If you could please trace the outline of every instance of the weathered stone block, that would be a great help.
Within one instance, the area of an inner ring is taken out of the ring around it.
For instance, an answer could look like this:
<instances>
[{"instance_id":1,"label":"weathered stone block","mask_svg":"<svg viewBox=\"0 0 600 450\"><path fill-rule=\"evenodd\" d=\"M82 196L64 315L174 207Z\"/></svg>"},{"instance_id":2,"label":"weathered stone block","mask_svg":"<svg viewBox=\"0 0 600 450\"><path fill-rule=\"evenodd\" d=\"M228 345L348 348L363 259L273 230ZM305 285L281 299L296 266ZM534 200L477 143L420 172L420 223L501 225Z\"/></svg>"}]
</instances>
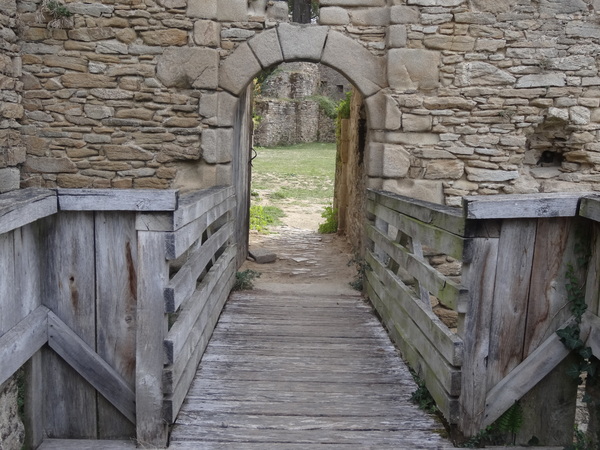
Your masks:
<instances>
[{"instance_id":1,"label":"weathered stone block","mask_svg":"<svg viewBox=\"0 0 600 450\"><path fill-rule=\"evenodd\" d=\"M114 108L106 106L101 105L89 104L84 104L84 112L87 117L98 120L114 116Z\"/></svg>"},{"instance_id":2,"label":"weathered stone block","mask_svg":"<svg viewBox=\"0 0 600 450\"><path fill-rule=\"evenodd\" d=\"M343 8L339 7L323 7L320 9L319 20L319 24L324 25L347 25L350 21L350 17L347 10Z\"/></svg>"},{"instance_id":3,"label":"weathered stone block","mask_svg":"<svg viewBox=\"0 0 600 450\"><path fill-rule=\"evenodd\" d=\"M217 16L217 5L220 0L188 0L187 11L186 13L188 17L208 19L215 19Z\"/></svg>"},{"instance_id":4,"label":"weathered stone block","mask_svg":"<svg viewBox=\"0 0 600 450\"><path fill-rule=\"evenodd\" d=\"M371 8L367 9L355 9L350 11L351 24L358 26L384 26L388 25L390 20L389 9L385 8Z\"/></svg>"},{"instance_id":5,"label":"weathered stone block","mask_svg":"<svg viewBox=\"0 0 600 450\"><path fill-rule=\"evenodd\" d=\"M220 21L244 21L247 19L248 11L247 6L248 4L247 0L218 0L217 15L217 19Z\"/></svg>"},{"instance_id":6,"label":"weathered stone block","mask_svg":"<svg viewBox=\"0 0 600 450\"><path fill-rule=\"evenodd\" d=\"M118 161L146 161L154 159L154 154L136 145L129 144L127 145L106 145L102 147L105 155L109 160Z\"/></svg>"},{"instance_id":7,"label":"weathered stone block","mask_svg":"<svg viewBox=\"0 0 600 450\"><path fill-rule=\"evenodd\" d=\"M367 156L366 163L366 167L367 175L371 177L383 177L383 152L384 144L376 142L371 142L368 146Z\"/></svg>"},{"instance_id":8,"label":"weathered stone block","mask_svg":"<svg viewBox=\"0 0 600 450\"><path fill-rule=\"evenodd\" d=\"M74 14L86 15L94 17L98 17L111 15L114 11L114 6L109 5L105 5L101 3L86 3L74 2L68 4L68 9Z\"/></svg>"},{"instance_id":9,"label":"weathered stone block","mask_svg":"<svg viewBox=\"0 0 600 450\"><path fill-rule=\"evenodd\" d=\"M422 115L406 114L406 113L402 115L402 125L403 131L408 132L417 132L430 131L432 128L432 116Z\"/></svg>"},{"instance_id":10,"label":"weathered stone block","mask_svg":"<svg viewBox=\"0 0 600 450\"><path fill-rule=\"evenodd\" d=\"M397 5L390 8L390 22L393 24L412 24L419 23L419 10L414 7L410 7L403 5Z\"/></svg>"},{"instance_id":11,"label":"weathered stone block","mask_svg":"<svg viewBox=\"0 0 600 450\"><path fill-rule=\"evenodd\" d=\"M141 35L142 39L146 45L167 47L170 46L185 46L188 42L188 35L187 31L179 29L166 29L164 30L155 30L142 32Z\"/></svg>"},{"instance_id":12,"label":"weathered stone block","mask_svg":"<svg viewBox=\"0 0 600 450\"><path fill-rule=\"evenodd\" d=\"M418 180L408 179L396 179L384 180L383 183L382 189L402 195L425 201L427 201L439 204L443 204L444 202L443 185L441 181L425 180Z\"/></svg>"},{"instance_id":13,"label":"weathered stone block","mask_svg":"<svg viewBox=\"0 0 600 450\"><path fill-rule=\"evenodd\" d=\"M28 156L24 168L26 172L51 173L73 173L77 172L77 168L71 160L65 157L56 158L50 157L42 157Z\"/></svg>"},{"instance_id":14,"label":"weathered stone block","mask_svg":"<svg viewBox=\"0 0 600 450\"><path fill-rule=\"evenodd\" d=\"M263 68L267 68L283 61L283 55L278 36L277 30L273 29L272 30L266 31L256 36L248 42L251 49Z\"/></svg>"},{"instance_id":15,"label":"weathered stone block","mask_svg":"<svg viewBox=\"0 0 600 450\"><path fill-rule=\"evenodd\" d=\"M445 50L461 52L465 52L472 51L475 46L475 39L470 36L464 36L433 34L435 35L426 35L423 40L425 47L438 50Z\"/></svg>"},{"instance_id":16,"label":"weathered stone block","mask_svg":"<svg viewBox=\"0 0 600 450\"><path fill-rule=\"evenodd\" d=\"M471 0L470 2L472 6L475 10L489 12L496 14L496 13L500 13L507 12L511 10L514 4L514 0Z\"/></svg>"},{"instance_id":17,"label":"weathered stone block","mask_svg":"<svg viewBox=\"0 0 600 450\"><path fill-rule=\"evenodd\" d=\"M238 98L229 94L229 93L223 91L218 93L218 124L216 124L220 127L231 127L234 125L237 112Z\"/></svg>"},{"instance_id":18,"label":"weathered stone block","mask_svg":"<svg viewBox=\"0 0 600 450\"><path fill-rule=\"evenodd\" d=\"M286 61L301 60L299 59L316 62L320 61L328 29L327 27L304 25L294 25L283 23L279 25L278 32L282 51Z\"/></svg>"},{"instance_id":19,"label":"weathered stone block","mask_svg":"<svg viewBox=\"0 0 600 450\"><path fill-rule=\"evenodd\" d=\"M216 50L204 48L196 48L186 47L184 48L170 48L166 49L162 56L158 58L157 70L156 74L158 79L167 87L190 88L189 87L215 89L218 84L218 64L219 58Z\"/></svg>"},{"instance_id":20,"label":"weathered stone block","mask_svg":"<svg viewBox=\"0 0 600 450\"><path fill-rule=\"evenodd\" d=\"M439 134L433 133L414 133L392 132L388 132L386 135L386 140L391 143L403 144L408 145L433 145L438 143L440 139Z\"/></svg>"},{"instance_id":21,"label":"weathered stone block","mask_svg":"<svg viewBox=\"0 0 600 450\"><path fill-rule=\"evenodd\" d=\"M407 0L407 4L411 5L428 6L435 6L452 7L460 5L467 2L465 0Z\"/></svg>"},{"instance_id":22,"label":"weathered stone block","mask_svg":"<svg viewBox=\"0 0 600 450\"><path fill-rule=\"evenodd\" d=\"M385 144L383 147L382 170L382 176L385 178L400 178L406 176L410 168L410 155L401 145Z\"/></svg>"},{"instance_id":23,"label":"weathered stone block","mask_svg":"<svg viewBox=\"0 0 600 450\"><path fill-rule=\"evenodd\" d=\"M0 193L2 193L14 190L19 189L20 181L20 172L18 168L5 168L0 170Z\"/></svg>"},{"instance_id":24,"label":"weathered stone block","mask_svg":"<svg viewBox=\"0 0 600 450\"><path fill-rule=\"evenodd\" d=\"M591 112L588 108L581 106L574 106L569 109L569 116L571 120L574 124L581 125L586 125L590 123L591 117Z\"/></svg>"},{"instance_id":25,"label":"weathered stone block","mask_svg":"<svg viewBox=\"0 0 600 450\"><path fill-rule=\"evenodd\" d=\"M426 167L425 174L425 179L460 179L464 173L464 163L457 159L452 160L438 160L429 162Z\"/></svg>"},{"instance_id":26,"label":"weathered stone block","mask_svg":"<svg viewBox=\"0 0 600 450\"><path fill-rule=\"evenodd\" d=\"M241 93L242 91L254 77L261 70L261 66L251 49L247 43L242 43L221 65L219 75L219 86L236 95Z\"/></svg>"},{"instance_id":27,"label":"weathered stone block","mask_svg":"<svg viewBox=\"0 0 600 450\"><path fill-rule=\"evenodd\" d=\"M388 79L390 87L401 90L408 90L419 89L428 90L435 89L439 84L439 74L440 56L439 52L417 49L390 49L388 53Z\"/></svg>"},{"instance_id":28,"label":"weathered stone block","mask_svg":"<svg viewBox=\"0 0 600 450\"><path fill-rule=\"evenodd\" d=\"M361 93L363 96L368 97L388 85L385 79L385 61L382 57L378 57L374 55L356 41L338 32L330 31L321 61L326 64L335 68L348 78ZM362 64L355 64L359 60Z\"/></svg>"},{"instance_id":29,"label":"weathered stone block","mask_svg":"<svg viewBox=\"0 0 600 450\"><path fill-rule=\"evenodd\" d=\"M566 75L563 73L547 73L543 74L535 74L527 75L520 77L516 84L517 89L518 88L545 87L554 86L560 87L566 85Z\"/></svg>"},{"instance_id":30,"label":"weathered stone block","mask_svg":"<svg viewBox=\"0 0 600 450\"><path fill-rule=\"evenodd\" d=\"M200 46L213 47L218 47L220 43L220 37L221 25L217 22L206 20L198 20L194 23L193 38L195 43Z\"/></svg>"},{"instance_id":31,"label":"weathered stone block","mask_svg":"<svg viewBox=\"0 0 600 450\"><path fill-rule=\"evenodd\" d=\"M216 164L230 162L232 158L231 151L232 153L233 131L231 128L206 129L202 134L202 142L201 146L202 150L202 155L205 162L211 164Z\"/></svg>"},{"instance_id":32,"label":"weathered stone block","mask_svg":"<svg viewBox=\"0 0 600 450\"><path fill-rule=\"evenodd\" d=\"M67 73L61 76L61 81L64 87L71 88L102 88L115 87L117 82L113 78L103 75L81 73Z\"/></svg>"},{"instance_id":33,"label":"weathered stone block","mask_svg":"<svg viewBox=\"0 0 600 450\"><path fill-rule=\"evenodd\" d=\"M515 77L509 73L491 64L478 61L477 61L460 64L457 69L455 81L458 86L500 86L512 84L516 81Z\"/></svg>"},{"instance_id":34,"label":"weathered stone block","mask_svg":"<svg viewBox=\"0 0 600 450\"><path fill-rule=\"evenodd\" d=\"M557 14L570 14L581 11L587 11L588 5L582 0L541 0L540 5L540 14L549 16L553 17Z\"/></svg>"},{"instance_id":35,"label":"weathered stone block","mask_svg":"<svg viewBox=\"0 0 600 450\"><path fill-rule=\"evenodd\" d=\"M401 48L406 46L407 40L407 32L406 25L391 25L388 29L388 47L393 48Z\"/></svg>"},{"instance_id":36,"label":"weathered stone block","mask_svg":"<svg viewBox=\"0 0 600 450\"><path fill-rule=\"evenodd\" d=\"M512 180L518 178L519 174L516 170L509 171L499 170L486 169L474 167L466 167L467 177L468 181L479 182L499 182Z\"/></svg>"},{"instance_id":37,"label":"weathered stone block","mask_svg":"<svg viewBox=\"0 0 600 450\"><path fill-rule=\"evenodd\" d=\"M320 6L339 6L343 7L350 6L385 6L386 2L385 0L320 0Z\"/></svg>"}]
</instances>

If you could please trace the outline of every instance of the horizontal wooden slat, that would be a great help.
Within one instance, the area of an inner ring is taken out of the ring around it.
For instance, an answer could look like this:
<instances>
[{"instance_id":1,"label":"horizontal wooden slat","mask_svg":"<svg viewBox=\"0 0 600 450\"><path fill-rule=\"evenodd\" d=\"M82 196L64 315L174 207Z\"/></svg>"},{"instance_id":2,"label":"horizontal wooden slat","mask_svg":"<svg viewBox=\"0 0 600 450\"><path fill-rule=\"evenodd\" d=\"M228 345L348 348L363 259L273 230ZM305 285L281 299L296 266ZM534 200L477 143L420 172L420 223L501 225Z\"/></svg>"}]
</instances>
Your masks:
<instances>
[{"instance_id":1,"label":"horizontal wooden slat","mask_svg":"<svg viewBox=\"0 0 600 450\"><path fill-rule=\"evenodd\" d=\"M437 227L430 225L408 216L401 214L373 201L369 201L367 207L368 211L389 224L421 242L423 245L451 256L457 259L462 259L463 254L464 240L462 237Z\"/></svg>"},{"instance_id":2,"label":"horizontal wooden slat","mask_svg":"<svg viewBox=\"0 0 600 450\"><path fill-rule=\"evenodd\" d=\"M383 266L379 260L369 251L365 257L374 272L392 296L405 311L413 322L419 325L424 336L431 341L439 353L443 357L453 366L461 366L463 357L463 347L462 340L458 336L451 332L431 310L427 309L421 302L411 295L409 288L404 285L397 276Z\"/></svg>"},{"instance_id":3,"label":"horizontal wooden slat","mask_svg":"<svg viewBox=\"0 0 600 450\"><path fill-rule=\"evenodd\" d=\"M120 440L94 440L72 439L45 439L38 448L38 450L120 450L137 449L136 442Z\"/></svg>"},{"instance_id":4,"label":"horizontal wooden slat","mask_svg":"<svg viewBox=\"0 0 600 450\"><path fill-rule=\"evenodd\" d=\"M39 306L16 325L10 329L0 337L0 386L9 378L46 343L48 339L47 328L47 318L49 309L43 306Z\"/></svg>"},{"instance_id":5,"label":"horizontal wooden slat","mask_svg":"<svg viewBox=\"0 0 600 450\"><path fill-rule=\"evenodd\" d=\"M232 221L222 227L195 251L172 279L164 290L165 306L165 312L170 313L175 312L186 299L195 291L198 278L212 259L217 251L223 246L232 235L234 230Z\"/></svg>"},{"instance_id":6,"label":"horizontal wooden slat","mask_svg":"<svg viewBox=\"0 0 600 450\"><path fill-rule=\"evenodd\" d=\"M174 211L178 205L178 190L142 189L58 189L58 202L60 210L93 211Z\"/></svg>"},{"instance_id":7,"label":"horizontal wooden slat","mask_svg":"<svg viewBox=\"0 0 600 450\"><path fill-rule=\"evenodd\" d=\"M170 359L174 362L169 367L165 368L164 374L165 390L166 393L173 393L173 388L179 381L181 375L187 366L190 356L194 354L196 348L206 328L211 328L212 318L217 319L222 311L215 308L219 301L218 299L224 295L228 296L231 288L229 282L231 277L235 275L234 263L230 262L219 275L217 284L213 288L212 292L209 293L205 302L196 316L196 320L187 330L183 330L181 327L165 339L165 348L168 341L172 346L172 354Z\"/></svg>"},{"instance_id":8,"label":"horizontal wooden slat","mask_svg":"<svg viewBox=\"0 0 600 450\"><path fill-rule=\"evenodd\" d=\"M461 209L447 206L403 196L386 191L368 190L367 197L375 202L383 205L393 210L416 219L420 221L437 227L458 235L464 235L466 227L466 222Z\"/></svg>"},{"instance_id":9,"label":"horizontal wooden slat","mask_svg":"<svg viewBox=\"0 0 600 450\"><path fill-rule=\"evenodd\" d=\"M419 259L404 248L398 244L391 242L388 237L371 225L367 225L366 230L367 236L371 239L385 252L404 269L411 275L417 279L422 287L439 299L440 303L449 308L456 310L458 309L458 305L467 301L468 291L464 288L439 272L425 261Z\"/></svg>"},{"instance_id":10,"label":"horizontal wooden slat","mask_svg":"<svg viewBox=\"0 0 600 450\"><path fill-rule=\"evenodd\" d=\"M52 190L32 188L13 191L0 195L0 234L2 234L56 213L58 209L56 192Z\"/></svg>"},{"instance_id":11,"label":"horizontal wooden slat","mask_svg":"<svg viewBox=\"0 0 600 450\"><path fill-rule=\"evenodd\" d=\"M557 334L553 334L504 378L489 391L486 397L486 404L482 427L490 425L512 406L515 402L519 400L569 355L570 351L560 340Z\"/></svg>"},{"instance_id":12,"label":"horizontal wooden slat","mask_svg":"<svg viewBox=\"0 0 600 450\"><path fill-rule=\"evenodd\" d=\"M425 383L427 388L438 407L446 419L451 423L456 423L458 419L458 397L452 396L444 386L444 384L454 385L456 382L460 383L460 372L456 370L450 377L444 377L448 372L430 366L430 361L426 361L412 345L412 341L408 339L401 325L394 324L392 318L388 321L383 320L387 327L389 335L400 349L403 357L411 367ZM377 290L384 292L383 286L376 279L367 285L367 293L370 299L378 311L389 311L388 307L389 303L379 297ZM440 381L440 378L446 378L446 383ZM368 275L369 279L374 276ZM389 316L391 312L386 313Z\"/></svg>"},{"instance_id":13,"label":"horizontal wooden slat","mask_svg":"<svg viewBox=\"0 0 600 450\"><path fill-rule=\"evenodd\" d=\"M469 219L492 219L515 218L537 218L560 217L573 217L577 215L580 199L590 193L552 193L548 194L529 194L507 195L469 196L463 198L463 207L465 216Z\"/></svg>"},{"instance_id":14,"label":"horizontal wooden slat","mask_svg":"<svg viewBox=\"0 0 600 450\"><path fill-rule=\"evenodd\" d=\"M415 368L425 364L431 367L431 375L437 378L450 395L458 395L460 391L460 371L457 366L452 365L441 355L439 351L420 327L409 316L405 310L381 279L371 272L368 276L369 284L377 295L385 309L379 312L389 330L397 329L403 341L407 341L419 355L419 361Z\"/></svg>"},{"instance_id":15,"label":"horizontal wooden slat","mask_svg":"<svg viewBox=\"0 0 600 450\"><path fill-rule=\"evenodd\" d=\"M212 188L180 194L179 201L177 210L172 213L143 213L138 216L136 223L137 230L158 231L175 231L197 219L210 209L217 204L234 195L234 189L230 186L218 186Z\"/></svg>"},{"instance_id":16,"label":"horizontal wooden slat","mask_svg":"<svg viewBox=\"0 0 600 450\"><path fill-rule=\"evenodd\" d=\"M579 214L583 217L591 219L595 221L600 222L600 197L596 196L597 197L589 197L581 199L580 205L580 209Z\"/></svg>"},{"instance_id":17,"label":"horizontal wooden slat","mask_svg":"<svg viewBox=\"0 0 600 450\"><path fill-rule=\"evenodd\" d=\"M173 364L173 355L179 352L186 341L192 327L196 322L203 310L206 302L224 273L229 269L229 266L236 253L236 246L232 245L221 255L205 276L196 290L182 306L176 321L172 326L165 341L166 360L165 364Z\"/></svg>"},{"instance_id":18,"label":"horizontal wooden slat","mask_svg":"<svg viewBox=\"0 0 600 450\"><path fill-rule=\"evenodd\" d=\"M107 363L58 317L54 313L48 312L48 344L55 351L128 419L135 424L135 395L132 389L112 367Z\"/></svg>"},{"instance_id":19,"label":"horizontal wooden slat","mask_svg":"<svg viewBox=\"0 0 600 450\"><path fill-rule=\"evenodd\" d=\"M211 314L197 343L193 353L189 358L183 371L175 376L178 381L172 390L172 394L167 396L164 403L165 419L172 424L175 420L191 384L194 379L198 365L207 346L230 291L235 281L235 269L234 260L230 264L231 270L224 288L220 294L213 296L216 300Z\"/></svg>"},{"instance_id":20,"label":"horizontal wooden slat","mask_svg":"<svg viewBox=\"0 0 600 450\"><path fill-rule=\"evenodd\" d=\"M166 238L166 253L167 259L172 260L177 258L183 254L195 241L199 239L207 228L218 219L235 207L235 198L229 197L214 206L197 219L174 232L167 233Z\"/></svg>"}]
</instances>

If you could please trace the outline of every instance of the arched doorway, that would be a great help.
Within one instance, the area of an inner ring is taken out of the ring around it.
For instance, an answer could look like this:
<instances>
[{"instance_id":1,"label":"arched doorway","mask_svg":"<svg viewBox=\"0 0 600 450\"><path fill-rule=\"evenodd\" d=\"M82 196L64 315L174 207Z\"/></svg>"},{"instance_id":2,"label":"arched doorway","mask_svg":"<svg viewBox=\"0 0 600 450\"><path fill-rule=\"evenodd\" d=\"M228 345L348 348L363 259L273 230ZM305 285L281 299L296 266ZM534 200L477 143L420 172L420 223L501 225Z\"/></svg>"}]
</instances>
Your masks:
<instances>
[{"instance_id":1,"label":"arched doorway","mask_svg":"<svg viewBox=\"0 0 600 450\"><path fill-rule=\"evenodd\" d=\"M250 100L250 84L259 72L284 62L303 61L321 63L336 70L346 77L354 86L364 99L365 104L366 136L372 130L384 128L384 116L383 107L386 95L381 91L387 87L385 58L374 55L359 43L339 32L325 26L311 25L293 25L281 23L277 27L262 33L242 44L221 63L219 74L219 87L226 92L221 92L218 111L218 117L235 117L232 150L233 161L232 174L238 202L237 236L239 245L238 262L242 262L246 258L247 238L247 211L249 207L249 188L250 136L247 131L251 127ZM366 155L371 158L370 164L377 165L376 158L381 155Z\"/></svg>"}]
</instances>

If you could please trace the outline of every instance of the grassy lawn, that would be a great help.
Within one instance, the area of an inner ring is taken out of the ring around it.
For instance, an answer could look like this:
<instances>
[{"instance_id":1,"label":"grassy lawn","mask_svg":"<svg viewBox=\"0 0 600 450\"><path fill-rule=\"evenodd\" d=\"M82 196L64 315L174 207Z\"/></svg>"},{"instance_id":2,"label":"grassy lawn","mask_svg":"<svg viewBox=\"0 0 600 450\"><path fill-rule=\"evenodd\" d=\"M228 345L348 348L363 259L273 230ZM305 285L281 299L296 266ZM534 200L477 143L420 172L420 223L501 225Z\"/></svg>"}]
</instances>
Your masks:
<instances>
[{"instance_id":1,"label":"grassy lawn","mask_svg":"<svg viewBox=\"0 0 600 450\"><path fill-rule=\"evenodd\" d=\"M252 187L253 199L255 203L275 205L290 204L311 204L326 205L331 203L333 197L335 170L336 145L332 143L312 143L308 144L300 144L287 147L261 148L255 148L258 155L253 161L252 176Z\"/></svg>"}]
</instances>

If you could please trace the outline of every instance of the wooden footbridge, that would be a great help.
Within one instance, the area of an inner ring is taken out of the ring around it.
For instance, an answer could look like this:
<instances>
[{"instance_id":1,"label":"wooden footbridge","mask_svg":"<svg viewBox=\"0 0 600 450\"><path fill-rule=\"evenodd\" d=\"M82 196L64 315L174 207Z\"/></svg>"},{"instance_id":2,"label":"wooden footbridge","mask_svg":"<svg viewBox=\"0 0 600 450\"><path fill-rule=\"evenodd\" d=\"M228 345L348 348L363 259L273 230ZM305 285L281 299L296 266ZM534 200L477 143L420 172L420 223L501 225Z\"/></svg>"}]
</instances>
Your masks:
<instances>
[{"instance_id":1,"label":"wooden footbridge","mask_svg":"<svg viewBox=\"0 0 600 450\"><path fill-rule=\"evenodd\" d=\"M461 210L374 191L368 192L367 295L387 329L387 334L359 297L282 296L234 294L221 315L245 249L236 249L234 189L225 186L179 196L175 191L59 190L28 189L0 195L0 385L17 373L25 379L27 435L30 448L94 448L90 440L115 440L100 448L165 447L170 436L171 448L318 448L450 448L450 444L433 431L440 425L405 401L415 385L389 342L389 336L428 388L448 422L471 436L493 422L519 399L525 418L520 440L534 436L545 445L563 445L572 433L577 385L565 376L570 354L555 332L574 322L566 286L570 280L586 286L583 295L588 308L578 321L581 340L597 358L600 354L599 296L600 288L600 202L597 197L575 194L480 197L467 198ZM457 328L448 328L431 309L431 299L456 312Z\"/></svg>"}]
</instances>

